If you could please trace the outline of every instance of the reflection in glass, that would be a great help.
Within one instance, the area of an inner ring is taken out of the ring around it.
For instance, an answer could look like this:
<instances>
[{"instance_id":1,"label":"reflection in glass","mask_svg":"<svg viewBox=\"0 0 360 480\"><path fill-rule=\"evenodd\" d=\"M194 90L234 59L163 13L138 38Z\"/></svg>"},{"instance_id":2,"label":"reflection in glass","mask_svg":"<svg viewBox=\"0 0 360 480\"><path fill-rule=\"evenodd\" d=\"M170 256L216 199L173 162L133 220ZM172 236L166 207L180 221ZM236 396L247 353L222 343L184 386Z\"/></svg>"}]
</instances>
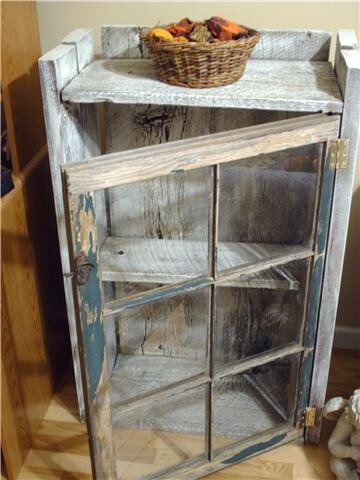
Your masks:
<instances>
[{"instance_id":1,"label":"reflection in glass","mask_svg":"<svg viewBox=\"0 0 360 480\"><path fill-rule=\"evenodd\" d=\"M218 271L245 264L254 259L271 255L282 247L301 245L309 247L312 243L317 188L322 146L315 144L236 161L221 165L220 170L219 235Z\"/></svg>"},{"instance_id":2,"label":"reflection in glass","mask_svg":"<svg viewBox=\"0 0 360 480\"><path fill-rule=\"evenodd\" d=\"M309 260L305 259L286 264L276 268L271 268L253 275L244 275L216 287L216 301L215 346L214 350L215 358L215 368L218 369L227 363L241 360L253 355L260 354L277 347L284 347L292 342L300 342L305 304L306 277Z\"/></svg>"},{"instance_id":3,"label":"reflection in glass","mask_svg":"<svg viewBox=\"0 0 360 480\"><path fill-rule=\"evenodd\" d=\"M227 376L215 381L214 392L214 413L212 430L213 434L213 448L220 448L281 425L292 419L295 398L294 391L296 384L296 378L298 366L298 355L286 357L252 369L240 374L235 374Z\"/></svg>"},{"instance_id":4,"label":"reflection in glass","mask_svg":"<svg viewBox=\"0 0 360 480\"><path fill-rule=\"evenodd\" d=\"M205 446L205 387L201 386L153 403L145 407L137 408L123 413L113 410L113 425L114 445L118 474L118 478L122 480L133 480L142 478L204 454Z\"/></svg>"}]
</instances>

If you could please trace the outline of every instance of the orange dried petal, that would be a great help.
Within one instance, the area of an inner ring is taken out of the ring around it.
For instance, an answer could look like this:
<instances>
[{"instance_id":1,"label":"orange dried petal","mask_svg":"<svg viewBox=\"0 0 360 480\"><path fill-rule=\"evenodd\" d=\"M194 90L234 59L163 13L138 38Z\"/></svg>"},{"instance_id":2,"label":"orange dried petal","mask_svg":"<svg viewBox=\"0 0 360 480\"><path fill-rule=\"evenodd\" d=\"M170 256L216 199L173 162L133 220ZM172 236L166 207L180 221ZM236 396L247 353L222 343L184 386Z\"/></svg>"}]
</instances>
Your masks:
<instances>
[{"instance_id":1,"label":"orange dried petal","mask_svg":"<svg viewBox=\"0 0 360 480\"><path fill-rule=\"evenodd\" d=\"M178 35L184 33L189 33L192 31L194 24L191 20L187 18L183 18L177 23L172 24L168 27L168 31L174 35Z\"/></svg>"},{"instance_id":2,"label":"orange dried petal","mask_svg":"<svg viewBox=\"0 0 360 480\"><path fill-rule=\"evenodd\" d=\"M247 28L243 26L236 24L236 23L219 16L215 16L207 20L206 23L213 36L220 39L222 41L226 41L232 39L234 35L247 34L248 32Z\"/></svg>"},{"instance_id":3,"label":"orange dried petal","mask_svg":"<svg viewBox=\"0 0 360 480\"><path fill-rule=\"evenodd\" d=\"M189 41L186 37L182 36L178 36L173 39L174 42L185 43L189 42Z\"/></svg>"},{"instance_id":4,"label":"orange dried petal","mask_svg":"<svg viewBox=\"0 0 360 480\"><path fill-rule=\"evenodd\" d=\"M162 28L153 28L149 33L149 35L158 39L167 40L173 40L173 36L169 31Z\"/></svg>"}]
</instances>

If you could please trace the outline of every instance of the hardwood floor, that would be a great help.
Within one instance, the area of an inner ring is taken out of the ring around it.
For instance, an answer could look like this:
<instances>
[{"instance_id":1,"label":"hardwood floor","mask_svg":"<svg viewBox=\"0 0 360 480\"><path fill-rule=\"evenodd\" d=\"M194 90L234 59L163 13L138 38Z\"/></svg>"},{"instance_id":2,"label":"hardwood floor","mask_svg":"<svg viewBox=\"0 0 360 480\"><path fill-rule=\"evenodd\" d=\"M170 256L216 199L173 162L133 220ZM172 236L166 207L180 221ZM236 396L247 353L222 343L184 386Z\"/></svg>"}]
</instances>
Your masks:
<instances>
[{"instance_id":1,"label":"hardwood floor","mask_svg":"<svg viewBox=\"0 0 360 480\"><path fill-rule=\"evenodd\" d=\"M91 472L86 431L85 425L80 423L78 418L75 387L72 378L65 378L64 383L53 399L34 441L33 447L30 451L18 479L23 480L51 480L55 479L70 480L91 480ZM326 441L333 426L331 422L325 422L323 430L321 443L318 447L299 444L288 444L207 477L208 480L330 480L334 478L328 466L329 454L326 447ZM360 352L341 350L336 349L333 353L328 390L328 397L338 395L349 396L355 387L359 387L360 369Z\"/></svg>"}]
</instances>

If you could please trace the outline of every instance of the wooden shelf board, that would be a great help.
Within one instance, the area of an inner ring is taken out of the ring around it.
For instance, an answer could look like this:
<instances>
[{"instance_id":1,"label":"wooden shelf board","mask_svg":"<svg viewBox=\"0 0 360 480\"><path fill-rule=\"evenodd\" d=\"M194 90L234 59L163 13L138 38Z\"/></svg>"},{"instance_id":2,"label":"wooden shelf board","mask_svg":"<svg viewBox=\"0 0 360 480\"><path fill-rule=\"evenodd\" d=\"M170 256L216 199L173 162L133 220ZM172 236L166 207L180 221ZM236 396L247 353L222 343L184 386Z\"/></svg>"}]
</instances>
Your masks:
<instances>
[{"instance_id":1,"label":"wooden shelf board","mask_svg":"<svg viewBox=\"0 0 360 480\"><path fill-rule=\"evenodd\" d=\"M200 374L205 371L205 360L187 359L182 359L173 357L150 355L130 355L118 354L116 363L110 379L112 405L130 403L128 400L181 381Z\"/></svg>"},{"instance_id":2,"label":"wooden shelf board","mask_svg":"<svg viewBox=\"0 0 360 480\"><path fill-rule=\"evenodd\" d=\"M103 281L169 284L187 281L202 275L206 275L207 267L207 250L208 246L206 241L177 240L134 238L107 237L100 251L100 262ZM288 256L296 252L300 246L267 244L220 242L218 246L218 267L219 271L243 265L247 265L262 259L266 260L275 255L284 254L284 264ZM297 290L300 282L295 278L293 270L282 266L278 266L255 273L244 275L239 278L223 282L222 286L229 286L248 288L267 288Z\"/></svg>"},{"instance_id":3,"label":"wooden shelf board","mask_svg":"<svg viewBox=\"0 0 360 480\"><path fill-rule=\"evenodd\" d=\"M205 430L205 391L204 386L188 390L177 395L151 402L147 405L122 414L120 409L115 407L118 401L135 396L147 390L162 387L164 380L177 381L188 377L199 372L200 363L194 360L161 356L125 355L119 355L117 362L111 377L111 399L113 424L118 428L160 431L168 431L185 434L203 434ZM262 398L251 385L246 382L236 385L231 381L223 383L214 398L214 408L215 412L214 435L239 440L261 431L274 427L283 421L271 405Z\"/></svg>"},{"instance_id":4,"label":"wooden shelf board","mask_svg":"<svg viewBox=\"0 0 360 480\"><path fill-rule=\"evenodd\" d=\"M233 84L222 87L203 89L196 89L174 86L163 83L156 79L151 60L130 60L106 59L96 61L90 64L65 87L62 92L63 101L77 103L85 103L108 102L124 104L148 104L251 109L280 110L306 112L341 112L343 107L342 98L334 71L329 62L321 61L253 60L249 60L243 77Z\"/></svg>"}]
</instances>

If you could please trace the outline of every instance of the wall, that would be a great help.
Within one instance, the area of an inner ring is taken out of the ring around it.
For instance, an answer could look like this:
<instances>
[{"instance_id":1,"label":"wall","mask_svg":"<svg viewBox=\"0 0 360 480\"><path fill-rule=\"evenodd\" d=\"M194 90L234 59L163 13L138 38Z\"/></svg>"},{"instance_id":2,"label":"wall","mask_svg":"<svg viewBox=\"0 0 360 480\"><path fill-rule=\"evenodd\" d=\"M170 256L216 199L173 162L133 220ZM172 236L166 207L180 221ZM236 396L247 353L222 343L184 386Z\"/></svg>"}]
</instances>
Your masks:
<instances>
[{"instance_id":1,"label":"wall","mask_svg":"<svg viewBox=\"0 0 360 480\"><path fill-rule=\"evenodd\" d=\"M158 23L167 23L188 16L194 19L202 19L218 14L252 27L289 28L311 28L335 31L340 28L355 29L360 40L359 19L359 4L354 2L334 2L272 3L236 3L216 2L193 3L181 2L177 3L135 2L38 2L38 14L41 44L43 52L57 45L64 36L72 30L79 27L93 28L96 51L100 54L100 25L117 23L151 25ZM360 288L359 272L360 268L360 190L360 170L358 161L358 166L353 196L353 201L340 301L338 319L338 324L355 327L360 325L360 303L358 299ZM332 45L332 55L334 50L334 45Z\"/></svg>"},{"instance_id":2,"label":"wall","mask_svg":"<svg viewBox=\"0 0 360 480\"><path fill-rule=\"evenodd\" d=\"M80 27L92 28L95 34L96 51L100 53L100 33L99 24L117 24L115 23L152 25L158 23L167 23L186 16L200 20L217 14L230 18L246 25L257 27L312 28L336 31L339 28L352 28L359 32L359 7L357 3L308 2L300 3L268 2L264 3L250 2L233 3L229 2L206 2L202 3L190 2L69 2L57 2L39 1L38 6L38 15L42 50L46 51L57 45L64 35L74 29Z\"/></svg>"}]
</instances>

